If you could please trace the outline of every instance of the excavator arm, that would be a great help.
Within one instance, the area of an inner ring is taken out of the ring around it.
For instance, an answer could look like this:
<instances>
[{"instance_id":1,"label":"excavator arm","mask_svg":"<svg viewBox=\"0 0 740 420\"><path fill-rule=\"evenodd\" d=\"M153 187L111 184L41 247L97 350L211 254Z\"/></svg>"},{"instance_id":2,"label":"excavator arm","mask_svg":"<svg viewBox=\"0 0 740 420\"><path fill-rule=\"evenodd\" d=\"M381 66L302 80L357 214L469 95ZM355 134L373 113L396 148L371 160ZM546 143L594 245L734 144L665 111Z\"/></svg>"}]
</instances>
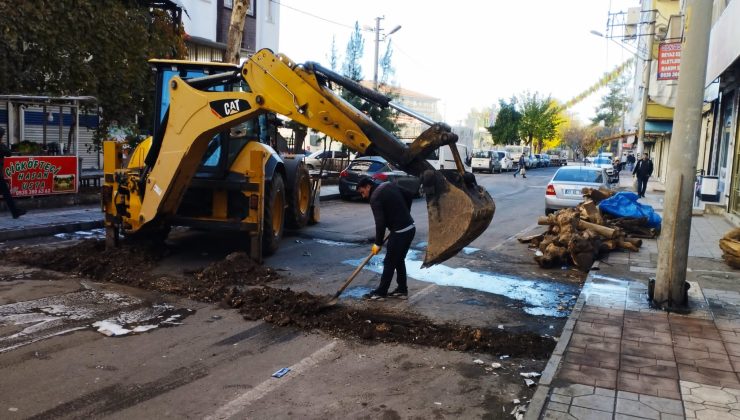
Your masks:
<instances>
[{"instance_id":1,"label":"excavator arm","mask_svg":"<svg viewBox=\"0 0 740 420\"><path fill-rule=\"evenodd\" d=\"M133 189L141 205L127 208L130 230L135 232L153 221L174 216L213 136L223 130L267 112L274 112L326 134L358 152L378 154L407 171L420 177L426 191L429 220L429 244L424 264L428 266L448 259L482 233L491 221L495 208L492 198L484 189L476 185L473 175L465 172L456 148L452 147L458 166L457 170L441 172L434 170L424 157L428 151L458 141L448 126L429 121L431 127L408 147L363 113L342 99L329 88L328 82L338 83L369 101L382 106L392 106L418 118L415 113L391 103L388 98L314 63L299 66L283 55L264 49L251 56L239 69L185 81L177 76L169 82L170 106L164 122L166 129L152 143L145 160L145 166ZM220 92L207 89L214 85L235 84L242 86L242 90Z\"/></svg>"}]
</instances>

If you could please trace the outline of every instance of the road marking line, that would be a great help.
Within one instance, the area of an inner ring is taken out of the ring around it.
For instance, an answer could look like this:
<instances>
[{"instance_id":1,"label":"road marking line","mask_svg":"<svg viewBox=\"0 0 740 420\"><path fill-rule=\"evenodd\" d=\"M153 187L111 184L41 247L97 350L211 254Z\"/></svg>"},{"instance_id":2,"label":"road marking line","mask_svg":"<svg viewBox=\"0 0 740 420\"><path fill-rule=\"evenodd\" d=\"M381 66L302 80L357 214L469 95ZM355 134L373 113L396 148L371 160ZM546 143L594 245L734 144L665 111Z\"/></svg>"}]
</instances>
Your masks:
<instances>
[{"instance_id":1,"label":"road marking line","mask_svg":"<svg viewBox=\"0 0 740 420\"><path fill-rule=\"evenodd\" d=\"M292 379L297 378L310 369L316 366L321 362L329 358L331 352L337 344L337 341L333 341L290 367L291 372L282 378L278 379L271 377L245 393L225 404L212 415L203 418L207 420L226 419L235 416L245 408L254 402L262 398L269 393L286 384Z\"/></svg>"},{"instance_id":2,"label":"road marking line","mask_svg":"<svg viewBox=\"0 0 740 420\"><path fill-rule=\"evenodd\" d=\"M436 284L429 284L431 285L427 286L418 292L409 297L408 301L409 305L413 303L432 292L434 289L438 287Z\"/></svg>"},{"instance_id":3,"label":"road marking line","mask_svg":"<svg viewBox=\"0 0 740 420\"><path fill-rule=\"evenodd\" d=\"M490 249L490 251L494 251L501 247L509 241L516 238L517 237L523 233L527 232L536 228L539 224L535 223L514 234L507 238L501 243L498 245Z\"/></svg>"}]
</instances>

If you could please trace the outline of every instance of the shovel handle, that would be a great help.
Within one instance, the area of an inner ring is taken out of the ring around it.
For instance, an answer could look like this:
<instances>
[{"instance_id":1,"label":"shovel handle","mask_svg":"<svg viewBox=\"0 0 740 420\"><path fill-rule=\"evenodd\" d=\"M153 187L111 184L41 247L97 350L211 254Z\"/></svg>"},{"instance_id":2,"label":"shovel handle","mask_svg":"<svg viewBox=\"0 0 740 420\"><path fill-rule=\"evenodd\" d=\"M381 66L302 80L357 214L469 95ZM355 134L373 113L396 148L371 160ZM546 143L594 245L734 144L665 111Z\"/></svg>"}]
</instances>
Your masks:
<instances>
[{"instance_id":1,"label":"shovel handle","mask_svg":"<svg viewBox=\"0 0 740 420\"><path fill-rule=\"evenodd\" d=\"M348 278L336 293L335 292L334 298L338 297L354 279L357 275L364 267L374 255L373 255L372 251L358 266Z\"/></svg>"}]
</instances>

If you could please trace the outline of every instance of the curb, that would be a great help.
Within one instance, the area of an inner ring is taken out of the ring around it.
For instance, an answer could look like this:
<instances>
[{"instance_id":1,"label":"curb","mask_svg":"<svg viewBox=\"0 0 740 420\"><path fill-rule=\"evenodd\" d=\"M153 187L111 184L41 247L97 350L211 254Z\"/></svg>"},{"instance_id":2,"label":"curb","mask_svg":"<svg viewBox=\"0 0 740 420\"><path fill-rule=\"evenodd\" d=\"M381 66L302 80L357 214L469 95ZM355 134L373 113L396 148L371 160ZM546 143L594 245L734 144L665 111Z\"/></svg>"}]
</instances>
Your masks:
<instances>
[{"instance_id":1,"label":"curb","mask_svg":"<svg viewBox=\"0 0 740 420\"><path fill-rule=\"evenodd\" d=\"M59 233L71 233L82 230L86 230L103 227L103 220L98 220L96 221L91 221L67 223L63 224L48 225L33 227L26 227L10 230L0 231L0 241L4 241L22 239L41 236L47 236Z\"/></svg>"},{"instance_id":2,"label":"curb","mask_svg":"<svg viewBox=\"0 0 740 420\"><path fill-rule=\"evenodd\" d=\"M559 340L544 369L536 390L527 407L524 418L526 420L536 420L541 417L544 407L549 398L550 387L551 383L559 369L564 353L572 336L576 322L580 315L582 309L585 305L585 298L582 292L582 288L578 298L560 336ZM591 279L594 271L599 269L600 261L595 261L590 270L584 283L584 287Z\"/></svg>"}]
</instances>

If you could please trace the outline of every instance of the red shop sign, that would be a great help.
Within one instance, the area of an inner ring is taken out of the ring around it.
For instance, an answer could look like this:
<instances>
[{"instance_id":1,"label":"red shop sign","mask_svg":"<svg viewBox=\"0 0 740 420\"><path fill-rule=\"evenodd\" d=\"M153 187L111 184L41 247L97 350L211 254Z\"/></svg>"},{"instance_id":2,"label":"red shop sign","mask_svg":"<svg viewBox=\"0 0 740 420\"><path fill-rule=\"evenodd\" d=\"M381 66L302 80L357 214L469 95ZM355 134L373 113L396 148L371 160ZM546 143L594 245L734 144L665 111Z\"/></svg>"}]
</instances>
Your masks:
<instances>
[{"instance_id":1,"label":"red shop sign","mask_svg":"<svg viewBox=\"0 0 740 420\"><path fill-rule=\"evenodd\" d=\"M13 197L72 193L76 193L78 185L78 170L77 157L73 156L14 156L4 158L3 175L8 182Z\"/></svg>"}]
</instances>

